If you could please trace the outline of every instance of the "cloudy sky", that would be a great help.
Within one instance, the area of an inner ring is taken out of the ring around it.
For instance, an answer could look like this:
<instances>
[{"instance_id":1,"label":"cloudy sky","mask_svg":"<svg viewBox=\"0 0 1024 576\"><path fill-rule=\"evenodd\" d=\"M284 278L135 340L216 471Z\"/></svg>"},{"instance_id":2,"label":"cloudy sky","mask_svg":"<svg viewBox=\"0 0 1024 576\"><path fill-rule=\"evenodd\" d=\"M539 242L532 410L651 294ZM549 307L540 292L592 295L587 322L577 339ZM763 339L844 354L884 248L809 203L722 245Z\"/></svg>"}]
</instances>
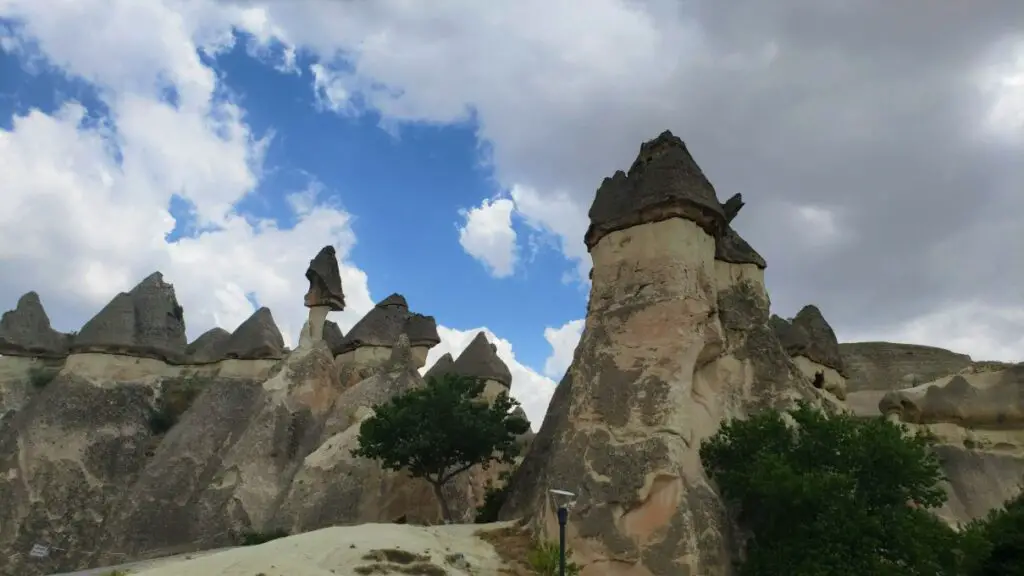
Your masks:
<instances>
[{"instance_id":1,"label":"cloudy sky","mask_svg":"<svg viewBox=\"0 0 1024 576\"><path fill-rule=\"evenodd\" d=\"M939 345L988 359L1024 360L1024 2L785 0L520 0L516 2L356 0L0 0L0 308L10 308L26 290L38 290L58 329L75 330L113 296L158 269L176 286L192 338L215 324L232 330L259 305L270 306L287 339L294 340L303 319L304 267L321 245L337 246L350 308L335 318L346 329L391 291L406 294L413 309L437 317L444 342L431 355L462 350L477 329L488 329L514 373L513 391L538 423L582 329L589 258L582 242L587 210L601 178L629 165L640 143L667 128L684 138L723 198L741 191L748 205L735 225L768 260L768 281L776 313L789 317L807 302L820 306L843 340L882 339Z\"/></svg>"}]
</instances>

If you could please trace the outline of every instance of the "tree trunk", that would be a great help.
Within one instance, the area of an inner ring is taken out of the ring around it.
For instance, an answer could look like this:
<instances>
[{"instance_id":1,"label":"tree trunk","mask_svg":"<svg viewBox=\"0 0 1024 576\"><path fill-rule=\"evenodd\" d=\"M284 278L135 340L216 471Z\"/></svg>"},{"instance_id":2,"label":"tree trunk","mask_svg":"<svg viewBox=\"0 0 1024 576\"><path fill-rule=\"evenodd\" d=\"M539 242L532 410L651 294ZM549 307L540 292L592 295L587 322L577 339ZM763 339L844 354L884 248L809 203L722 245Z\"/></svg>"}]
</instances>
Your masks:
<instances>
[{"instance_id":1,"label":"tree trunk","mask_svg":"<svg viewBox=\"0 0 1024 576\"><path fill-rule=\"evenodd\" d=\"M430 481L431 485L440 505L445 525L446 524L451 524L453 520L450 508L446 497L443 492L443 483Z\"/></svg>"}]
</instances>

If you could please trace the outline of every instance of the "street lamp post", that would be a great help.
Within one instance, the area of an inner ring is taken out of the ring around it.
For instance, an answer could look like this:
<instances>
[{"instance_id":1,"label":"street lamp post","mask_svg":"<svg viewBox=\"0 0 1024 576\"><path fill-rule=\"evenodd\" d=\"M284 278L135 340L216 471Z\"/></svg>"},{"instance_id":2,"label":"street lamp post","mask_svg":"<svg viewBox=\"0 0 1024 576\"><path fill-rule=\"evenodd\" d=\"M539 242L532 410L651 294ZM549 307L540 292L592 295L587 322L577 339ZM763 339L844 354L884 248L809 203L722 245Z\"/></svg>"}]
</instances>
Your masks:
<instances>
[{"instance_id":1,"label":"street lamp post","mask_svg":"<svg viewBox=\"0 0 1024 576\"><path fill-rule=\"evenodd\" d=\"M557 516L559 527L559 576L565 576L566 564L566 528L569 510L574 503L576 497L574 493L568 491L556 489L548 490L554 498L557 508Z\"/></svg>"}]
</instances>

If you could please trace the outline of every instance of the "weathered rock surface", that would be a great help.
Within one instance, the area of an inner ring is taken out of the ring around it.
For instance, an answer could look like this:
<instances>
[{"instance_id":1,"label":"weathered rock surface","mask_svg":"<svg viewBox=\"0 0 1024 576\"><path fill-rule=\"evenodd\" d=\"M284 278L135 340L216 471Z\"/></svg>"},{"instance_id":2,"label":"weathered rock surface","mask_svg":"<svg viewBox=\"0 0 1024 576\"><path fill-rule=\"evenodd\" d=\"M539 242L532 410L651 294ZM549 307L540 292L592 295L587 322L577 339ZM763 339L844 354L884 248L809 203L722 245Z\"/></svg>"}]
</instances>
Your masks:
<instances>
[{"instance_id":1,"label":"weathered rock surface","mask_svg":"<svg viewBox=\"0 0 1024 576\"><path fill-rule=\"evenodd\" d=\"M271 311L267 307L262 307L257 310L234 331L220 349L219 354L221 358L250 360L259 359L281 359L284 355L284 340L273 318Z\"/></svg>"},{"instance_id":2,"label":"weathered rock surface","mask_svg":"<svg viewBox=\"0 0 1024 576\"><path fill-rule=\"evenodd\" d=\"M37 293L33 291L27 293L20 297L14 309L4 313L0 319L0 354L5 355L27 356L43 358L61 358L67 355L71 340L70 335L61 333L53 329Z\"/></svg>"},{"instance_id":3,"label":"weathered rock surface","mask_svg":"<svg viewBox=\"0 0 1024 576\"><path fill-rule=\"evenodd\" d=\"M511 386L512 376L507 366L498 356L496 346L489 341L483 331L476 334L470 343L453 363L451 371L461 375L485 380L494 381L503 385L506 389Z\"/></svg>"},{"instance_id":4,"label":"weathered rock surface","mask_svg":"<svg viewBox=\"0 0 1024 576\"><path fill-rule=\"evenodd\" d=\"M864 390L880 390L887 391L910 387L956 373L972 364L970 356L935 347L887 342L840 343L839 347L847 372L847 387L849 392L858 392Z\"/></svg>"},{"instance_id":5,"label":"weathered rock surface","mask_svg":"<svg viewBox=\"0 0 1024 576\"><path fill-rule=\"evenodd\" d=\"M342 311L345 307L345 300L335 248L329 245L322 248L310 263L306 271L305 275L309 283L309 288L304 298L304 304L308 307L327 307L332 311Z\"/></svg>"},{"instance_id":6,"label":"weathered rock surface","mask_svg":"<svg viewBox=\"0 0 1024 576\"><path fill-rule=\"evenodd\" d=\"M339 354L339 362L353 366L353 371L359 375L355 379L361 379L366 373L354 369L356 365L371 368L384 362L390 357L390 350L400 335L405 334L410 341L413 357L420 368L424 365L428 350L440 342L434 318L410 312L406 299L398 293L389 296L380 302L349 331L342 342Z\"/></svg>"},{"instance_id":7,"label":"weathered rock surface","mask_svg":"<svg viewBox=\"0 0 1024 576\"><path fill-rule=\"evenodd\" d=\"M445 375L453 372L454 364L454 360L451 354L446 352L425 372L424 379L428 380L432 378L439 378Z\"/></svg>"},{"instance_id":8,"label":"weathered rock surface","mask_svg":"<svg viewBox=\"0 0 1024 576\"><path fill-rule=\"evenodd\" d=\"M332 321L326 321L324 325L323 336L324 341L326 341L333 355L337 356L341 352L344 340L344 336L342 331L338 324Z\"/></svg>"},{"instance_id":9,"label":"weathered rock surface","mask_svg":"<svg viewBox=\"0 0 1024 576\"><path fill-rule=\"evenodd\" d=\"M172 284L165 283L161 273L157 272L146 278L129 292L119 294L96 315L85 324L74 339L71 349L73 353L95 352L154 358L178 364L185 360L186 341L183 311L176 298Z\"/></svg>"},{"instance_id":10,"label":"weathered rock surface","mask_svg":"<svg viewBox=\"0 0 1024 576\"><path fill-rule=\"evenodd\" d=\"M810 304L801 309L791 322L776 315L771 316L769 323L787 352L803 373L813 381L815 386L827 390L840 400L846 399L846 388L845 367L839 351L839 345L834 332L818 308Z\"/></svg>"},{"instance_id":11,"label":"weathered rock surface","mask_svg":"<svg viewBox=\"0 0 1024 576\"><path fill-rule=\"evenodd\" d=\"M735 547L722 503L705 476L698 457L699 441L715 432L721 420L766 407L788 405L794 398L816 398L816 392L790 361L770 326L761 263L754 258L717 259L716 239L726 233L727 218L710 185L679 139L667 132L643 146L628 175L619 172L602 183L590 212L592 224L585 238L594 262L585 329L568 372L556 389L546 417L513 481L502 517L527 517L533 526L550 538L557 528L546 489L558 486L581 495L570 519L569 537L586 576L629 574L729 575ZM730 219L740 209L734 201L730 206Z\"/></svg>"},{"instance_id":12,"label":"weathered rock surface","mask_svg":"<svg viewBox=\"0 0 1024 576\"><path fill-rule=\"evenodd\" d=\"M188 345L186 349L186 353L189 363L203 364L220 361L224 358L223 353L227 344L231 337L231 333L219 327L215 327L202 334L193 342Z\"/></svg>"},{"instance_id":13,"label":"weathered rock surface","mask_svg":"<svg viewBox=\"0 0 1024 576\"><path fill-rule=\"evenodd\" d=\"M1019 493L1024 475L1024 364L1017 364L1001 370L972 372L943 377L935 381L905 389L886 393L879 403L878 410L915 428L925 428L940 440L936 450L941 459L949 500L937 513L952 524L961 523L984 516L989 510L1003 505L1005 501Z\"/></svg>"}]
</instances>

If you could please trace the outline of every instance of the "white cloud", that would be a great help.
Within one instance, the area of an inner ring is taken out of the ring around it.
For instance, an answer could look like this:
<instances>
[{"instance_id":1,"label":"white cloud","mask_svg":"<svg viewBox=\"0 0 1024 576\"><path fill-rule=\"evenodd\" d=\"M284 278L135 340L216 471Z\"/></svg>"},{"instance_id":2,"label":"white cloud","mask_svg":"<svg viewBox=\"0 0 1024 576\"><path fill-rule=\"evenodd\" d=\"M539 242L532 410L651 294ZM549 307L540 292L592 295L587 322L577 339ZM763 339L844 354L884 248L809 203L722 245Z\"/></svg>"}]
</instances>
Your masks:
<instances>
[{"instance_id":1,"label":"white cloud","mask_svg":"<svg viewBox=\"0 0 1024 576\"><path fill-rule=\"evenodd\" d=\"M510 195L515 204L516 213L523 218L527 225L537 231L554 236L558 241L558 245L565 256L576 263L579 280L586 281L591 265L591 260L583 239L589 224L585 209L580 206L566 193L559 193L544 197L535 190L526 186L514 185L510 191Z\"/></svg>"},{"instance_id":2,"label":"white cloud","mask_svg":"<svg viewBox=\"0 0 1024 576\"><path fill-rule=\"evenodd\" d=\"M556 383L519 362L516 358L509 341L497 336L489 329L484 327L462 330L439 325L437 329L442 342L430 350L426 363L420 372L425 373L444 353L450 353L454 359L466 348L477 333L483 331L491 343L495 344L498 356L505 362L511 373L513 381L510 395L520 402L530 421L534 430L538 429L544 417Z\"/></svg>"},{"instance_id":3,"label":"white cloud","mask_svg":"<svg viewBox=\"0 0 1024 576\"><path fill-rule=\"evenodd\" d=\"M257 189L267 140L253 136L239 107L225 94L216 74L199 59L200 50L221 50L231 38L231 18L243 14L196 3L109 1L63 3L60 9L34 2L0 2L0 16L16 19L20 51L36 45L43 56L66 74L93 83L109 110L109 122L88 121L82 104L68 101L51 116L36 109L13 119L12 130L0 130L0 171L4 176L4 204L0 216L0 295L11 302L23 291L38 289L58 328L76 329L119 291L127 290L154 270L162 271L183 304L191 338L215 324L232 330L252 312L246 293L272 309L286 339L293 343L306 314L300 298L305 288L304 270L310 258L326 243L337 246L349 309L333 316L347 329L372 306L365 275L345 260L355 241L346 212L318 201L311 193L297 191L291 204L297 224L286 231L270 221L247 219L234 212L234 204ZM175 194L191 203L202 233L170 243L165 239L177 223L167 207ZM170 87L180 96L176 107L165 102L161 94Z\"/></svg>"},{"instance_id":4,"label":"white cloud","mask_svg":"<svg viewBox=\"0 0 1024 576\"><path fill-rule=\"evenodd\" d=\"M559 328L547 327L544 332L544 336L552 348L552 353L545 362L544 371L546 375L554 379L560 379L572 362L574 353L583 331L586 319L576 319L568 322Z\"/></svg>"},{"instance_id":5,"label":"white cloud","mask_svg":"<svg viewBox=\"0 0 1024 576\"><path fill-rule=\"evenodd\" d=\"M465 221L459 228L459 242L466 253L483 263L495 278L507 277L513 274L518 258L519 251L516 232L512 227L511 215L515 206L512 200L502 198L493 200L486 199L477 207L459 212Z\"/></svg>"}]
</instances>

